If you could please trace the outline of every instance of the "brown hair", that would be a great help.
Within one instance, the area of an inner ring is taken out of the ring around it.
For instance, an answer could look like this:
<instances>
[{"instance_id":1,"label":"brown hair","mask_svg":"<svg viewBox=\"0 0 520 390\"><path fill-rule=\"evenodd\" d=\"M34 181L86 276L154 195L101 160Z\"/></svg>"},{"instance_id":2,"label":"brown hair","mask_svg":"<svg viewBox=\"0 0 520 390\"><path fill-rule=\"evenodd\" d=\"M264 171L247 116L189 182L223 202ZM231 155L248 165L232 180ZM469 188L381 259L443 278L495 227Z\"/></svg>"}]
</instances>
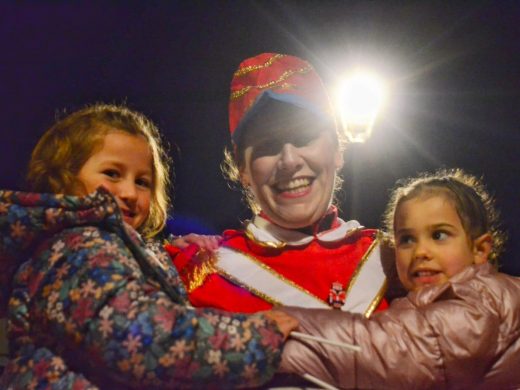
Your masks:
<instances>
[{"instance_id":1,"label":"brown hair","mask_svg":"<svg viewBox=\"0 0 520 390\"><path fill-rule=\"evenodd\" d=\"M101 144L106 134L114 129L145 138L151 150L153 170L152 198L149 215L140 230L146 237L150 237L160 232L165 225L168 209L170 204L168 192L170 184L169 173L169 159L163 147L158 129L147 117L122 105L103 104L98 103L74 112L58 121L45 132L38 142L32 153L28 168L27 181L31 190L39 192L47 192L73 194L77 184L77 175L84 164Z\"/></svg>"},{"instance_id":2,"label":"brown hair","mask_svg":"<svg viewBox=\"0 0 520 390\"><path fill-rule=\"evenodd\" d=\"M431 174L425 173L413 178L406 179L398 182L396 187L393 191L389 202L385 210L383 223L386 230L393 236L394 232L395 214L399 206L404 202L426 193L441 194L447 197L453 204L460 218L465 231L471 239L475 239L486 233L491 233L493 246L489 259L496 267L498 263L498 256L502 251L506 236L504 232L499 229L499 214L494 205L494 200L487 191L481 181L477 177L470 175L459 169L448 170L444 169Z\"/></svg>"},{"instance_id":3,"label":"brown hair","mask_svg":"<svg viewBox=\"0 0 520 390\"><path fill-rule=\"evenodd\" d=\"M264 106L253 115L249 117L243 129L240 137L232 144L232 148L228 147L224 149L224 157L220 167L225 177L230 183L232 188L237 188L241 190L245 201L250 208L254 213L258 213L260 208L249 188L245 188L241 182L241 173L245 166L245 150L247 146L247 134L254 129L258 129L267 128L272 125L286 122L295 123L304 126L317 120L314 113L285 102L272 101ZM345 137L338 130L337 124L332 116L329 121L326 120L321 124L329 129L322 130L331 134L335 144L342 153L344 151L346 143ZM335 195L340 188L343 181L339 175L337 174L333 191Z\"/></svg>"}]
</instances>

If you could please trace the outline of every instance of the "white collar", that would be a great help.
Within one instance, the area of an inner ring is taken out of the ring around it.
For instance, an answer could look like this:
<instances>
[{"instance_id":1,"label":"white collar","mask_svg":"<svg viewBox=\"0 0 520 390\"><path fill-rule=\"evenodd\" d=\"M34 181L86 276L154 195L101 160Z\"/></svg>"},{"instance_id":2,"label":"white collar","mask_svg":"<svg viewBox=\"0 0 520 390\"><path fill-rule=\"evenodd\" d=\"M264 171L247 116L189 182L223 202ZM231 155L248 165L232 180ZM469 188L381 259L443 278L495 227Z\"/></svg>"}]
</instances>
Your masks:
<instances>
[{"instance_id":1,"label":"white collar","mask_svg":"<svg viewBox=\"0 0 520 390\"><path fill-rule=\"evenodd\" d=\"M314 239L323 242L333 242L341 240L355 231L363 228L358 221L353 220L345 222L339 216L336 221L340 224L338 227L320 232L314 236L302 232L297 230L286 229L277 225L259 215L255 215L252 221L248 223L245 230L247 235L259 243L267 246L278 247L286 245L297 246L305 245L309 243Z\"/></svg>"}]
</instances>

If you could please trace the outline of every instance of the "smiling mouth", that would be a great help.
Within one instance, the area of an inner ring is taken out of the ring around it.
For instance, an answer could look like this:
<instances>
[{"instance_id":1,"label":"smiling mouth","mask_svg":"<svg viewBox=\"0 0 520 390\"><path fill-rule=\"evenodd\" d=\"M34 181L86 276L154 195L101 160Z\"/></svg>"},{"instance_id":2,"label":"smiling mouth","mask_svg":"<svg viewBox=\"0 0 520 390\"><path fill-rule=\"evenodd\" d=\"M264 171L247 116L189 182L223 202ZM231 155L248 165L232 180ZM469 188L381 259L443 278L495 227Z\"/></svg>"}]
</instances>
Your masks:
<instances>
[{"instance_id":1,"label":"smiling mouth","mask_svg":"<svg viewBox=\"0 0 520 390\"><path fill-rule=\"evenodd\" d=\"M440 271L430 270L417 270L412 273L412 276L414 280L418 283L423 284L433 284L437 282L438 278L441 274L441 272Z\"/></svg>"},{"instance_id":2,"label":"smiling mouth","mask_svg":"<svg viewBox=\"0 0 520 390\"><path fill-rule=\"evenodd\" d=\"M419 271L415 271L413 274L414 277L425 277L437 275L439 272L440 271L428 270L417 270Z\"/></svg>"},{"instance_id":3,"label":"smiling mouth","mask_svg":"<svg viewBox=\"0 0 520 390\"><path fill-rule=\"evenodd\" d=\"M298 178L288 181L280 182L276 184L274 188L278 193L295 194L299 194L308 190L314 180L310 178Z\"/></svg>"},{"instance_id":4,"label":"smiling mouth","mask_svg":"<svg viewBox=\"0 0 520 390\"><path fill-rule=\"evenodd\" d=\"M136 213L129 210L122 210L122 213L124 218L133 219L135 217Z\"/></svg>"}]
</instances>

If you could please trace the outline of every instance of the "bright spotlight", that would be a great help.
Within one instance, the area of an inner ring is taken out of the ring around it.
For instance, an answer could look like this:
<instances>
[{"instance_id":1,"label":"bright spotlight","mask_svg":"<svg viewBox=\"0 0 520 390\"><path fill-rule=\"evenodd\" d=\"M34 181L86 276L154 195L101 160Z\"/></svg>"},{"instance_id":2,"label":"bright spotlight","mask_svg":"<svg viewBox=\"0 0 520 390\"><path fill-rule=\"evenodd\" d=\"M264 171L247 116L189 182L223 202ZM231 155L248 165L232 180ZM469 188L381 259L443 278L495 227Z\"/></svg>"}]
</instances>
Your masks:
<instances>
[{"instance_id":1,"label":"bright spotlight","mask_svg":"<svg viewBox=\"0 0 520 390\"><path fill-rule=\"evenodd\" d=\"M367 72L357 72L342 81L338 87L336 98L336 104L342 128L349 142L364 142L370 137L373 125L386 97L386 89L383 82L376 76Z\"/></svg>"}]
</instances>

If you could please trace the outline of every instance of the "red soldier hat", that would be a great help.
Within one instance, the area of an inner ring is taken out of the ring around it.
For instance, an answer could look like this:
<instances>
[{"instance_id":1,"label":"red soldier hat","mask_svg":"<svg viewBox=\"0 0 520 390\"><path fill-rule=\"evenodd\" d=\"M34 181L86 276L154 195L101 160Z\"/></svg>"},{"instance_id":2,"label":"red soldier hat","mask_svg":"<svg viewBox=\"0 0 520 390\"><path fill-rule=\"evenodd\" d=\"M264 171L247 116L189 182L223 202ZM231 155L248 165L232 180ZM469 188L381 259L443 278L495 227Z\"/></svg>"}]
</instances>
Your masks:
<instances>
[{"instance_id":1,"label":"red soldier hat","mask_svg":"<svg viewBox=\"0 0 520 390\"><path fill-rule=\"evenodd\" d=\"M274 100L291 104L310 111L321 117L333 121L333 112L327 92L320 78L312 66L306 61L294 56L271 53L264 53L244 60L234 74L231 84L231 93L229 107L229 122L232 139L235 143L241 133L249 117L269 100Z\"/></svg>"}]
</instances>

